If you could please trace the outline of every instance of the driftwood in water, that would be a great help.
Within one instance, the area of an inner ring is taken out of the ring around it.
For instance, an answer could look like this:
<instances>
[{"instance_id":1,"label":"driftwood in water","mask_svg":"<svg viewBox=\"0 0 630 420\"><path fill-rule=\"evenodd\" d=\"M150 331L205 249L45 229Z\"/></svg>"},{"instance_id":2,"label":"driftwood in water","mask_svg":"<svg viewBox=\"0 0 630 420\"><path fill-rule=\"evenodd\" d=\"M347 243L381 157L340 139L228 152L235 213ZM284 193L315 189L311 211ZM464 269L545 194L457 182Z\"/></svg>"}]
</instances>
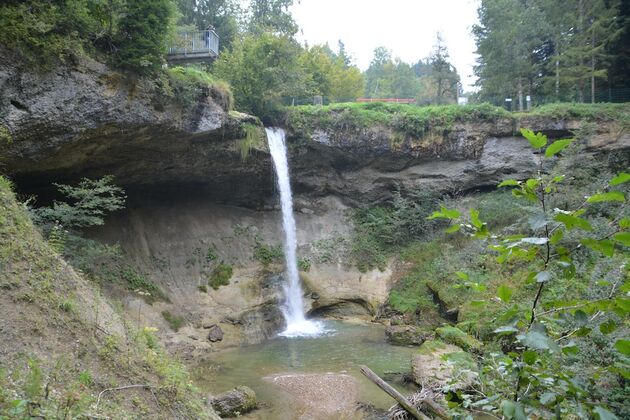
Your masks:
<instances>
[{"instance_id":1,"label":"driftwood in water","mask_svg":"<svg viewBox=\"0 0 630 420\"><path fill-rule=\"evenodd\" d=\"M419 420L430 420L430 418L423 414L410 403L405 397L392 387L383 380L371 370L366 366L361 366L360 369L362 374L364 375L394 399L406 410L414 417Z\"/></svg>"},{"instance_id":2,"label":"driftwood in water","mask_svg":"<svg viewBox=\"0 0 630 420\"><path fill-rule=\"evenodd\" d=\"M410 401L383 380L366 366L361 366L361 373L363 374L374 383L393 398L406 410L417 419L421 419L425 420L429 418L418 410L415 407ZM450 418L446 411L437 403L433 400L428 398L420 399L420 402L441 419L448 420Z\"/></svg>"}]
</instances>

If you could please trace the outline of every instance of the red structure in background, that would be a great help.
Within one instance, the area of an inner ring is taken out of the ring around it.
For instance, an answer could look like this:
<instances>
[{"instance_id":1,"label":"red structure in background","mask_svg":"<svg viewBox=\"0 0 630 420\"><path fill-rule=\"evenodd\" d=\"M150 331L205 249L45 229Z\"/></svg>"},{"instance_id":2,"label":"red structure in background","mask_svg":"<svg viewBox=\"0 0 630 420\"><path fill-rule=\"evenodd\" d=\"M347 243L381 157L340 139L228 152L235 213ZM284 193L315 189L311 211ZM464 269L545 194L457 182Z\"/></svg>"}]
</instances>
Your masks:
<instances>
[{"instance_id":1,"label":"red structure in background","mask_svg":"<svg viewBox=\"0 0 630 420\"><path fill-rule=\"evenodd\" d=\"M403 98L359 98L355 100L357 101L355 102L382 102L397 103L412 104L416 102L416 100L415 99Z\"/></svg>"}]
</instances>

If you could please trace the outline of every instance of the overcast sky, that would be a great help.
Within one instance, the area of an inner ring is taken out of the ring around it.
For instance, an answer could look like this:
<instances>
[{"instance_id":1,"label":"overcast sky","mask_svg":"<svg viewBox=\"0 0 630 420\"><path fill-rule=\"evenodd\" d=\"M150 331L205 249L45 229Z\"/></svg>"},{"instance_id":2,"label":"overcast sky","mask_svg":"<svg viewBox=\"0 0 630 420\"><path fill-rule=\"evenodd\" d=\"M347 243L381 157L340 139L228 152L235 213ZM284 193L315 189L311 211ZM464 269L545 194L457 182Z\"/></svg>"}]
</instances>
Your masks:
<instances>
[{"instance_id":1,"label":"overcast sky","mask_svg":"<svg viewBox=\"0 0 630 420\"><path fill-rule=\"evenodd\" d=\"M358 66L363 70L367 69L372 58L374 49L379 46L384 46L393 51L393 56L411 64L429 55L435 42L437 31L441 32L449 52L451 62L457 69L466 91L471 90L470 85L474 83L472 67L475 63L475 44L471 34L471 28L477 21L478 0L296 0L291 10L293 15L301 30L297 37L310 45L328 43L336 51L338 39L343 41Z\"/></svg>"}]
</instances>

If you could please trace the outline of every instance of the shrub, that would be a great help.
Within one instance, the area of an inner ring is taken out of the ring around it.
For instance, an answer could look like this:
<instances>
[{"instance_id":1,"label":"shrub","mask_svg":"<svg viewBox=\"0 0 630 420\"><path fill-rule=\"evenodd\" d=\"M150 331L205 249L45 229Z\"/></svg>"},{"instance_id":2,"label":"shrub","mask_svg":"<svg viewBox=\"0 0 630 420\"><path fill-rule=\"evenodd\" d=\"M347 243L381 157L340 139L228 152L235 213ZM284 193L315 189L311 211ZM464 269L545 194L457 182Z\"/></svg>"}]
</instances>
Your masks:
<instances>
[{"instance_id":1,"label":"shrub","mask_svg":"<svg viewBox=\"0 0 630 420\"><path fill-rule=\"evenodd\" d=\"M161 312L161 313L163 317L167 322L172 330L176 332L184 325L185 321L184 317L177 315L172 314L169 310L165 310Z\"/></svg>"},{"instance_id":2,"label":"shrub","mask_svg":"<svg viewBox=\"0 0 630 420\"><path fill-rule=\"evenodd\" d=\"M279 262L283 258L284 254L281 246L272 246L264 244L257 239L254 246L254 259L260 262L266 267L272 263Z\"/></svg>"},{"instance_id":3,"label":"shrub","mask_svg":"<svg viewBox=\"0 0 630 420\"><path fill-rule=\"evenodd\" d=\"M493 330L495 336L507 350L504 354L484 354L483 396L457 395L458 402L450 407L460 409L459 414L476 405L480 397L485 410L508 417L546 417L554 413L557 417L588 416L599 418L615 418L606 406L608 401L600 394L600 400L592 390L602 386L600 374L627 376L627 358L630 354L630 343L625 339L630 306L626 293L630 288L628 283L627 250L630 245L630 219L625 205L630 174L623 172L607 180L604 190L592 191L572 207L560 198L572 187L565 187L566 175L547 171L545 164L571 145L572 139L560 140L550 143L545 135L522 129L522 134L537 152L539 168L534 177L523 181L505 180L498 186L510 188L513 196L536 207L537 213L529 219L529 226L518 234L502 232L491 234L477 210L472 208L465 219L458 210L442 208L430 217L455 221L451 233L459 229L468 236L485 241L499 266L494 274L501 283L488 294L480 287L482 300L478 301L484 312L494 312L494 319L500 323ZM599 365L592 357L585 363L577 363L576 358L587 345L597 341L615 349L616 353ZM450 327L437 332L454 340L463 337L461 333ZM460 279L470 283L470 276L458 271ZM566 203L558 208L554 202ZM604 203L605 211L598 207Z\"/></svg>"},{"instance_id":4,"label":"shrub","mask_svg":"<svg viewBox=\"0 0 630 420\"><path fill-rule=\"evenodd\" d=\"M195 106L204 98L210 97L222 107L225 111L229 111L233 109L234 102L231 88L227 82L214 78L212 74L200 68L189 66L184 67L177 66L167 69L168 81L168 85L172 90L170 94L187 110Z\"/></svg>"},{"instance_id":5,"label":"shrub","mask_svg":"<svg viewBox=\"0 0 630 420\"><path fill-rule=\"evenodd\" d=\"M220 286L228 285L233 273L233 269L231 265L223 263L220 263L215 267L210 276L208 283L214 290L218 290Z\"/></svg>"},{"instance_id":6,"label":"shrub","mask_svg":"<svg viewBox=\"0 0 630 420\"><path fill-rule=\"evenodd\" d=\"M299 258L298 261L298 266L299 270L304 271L309 271L311 267L311 263L310 259L306 258Z\"/></svg>"}]
</instances>

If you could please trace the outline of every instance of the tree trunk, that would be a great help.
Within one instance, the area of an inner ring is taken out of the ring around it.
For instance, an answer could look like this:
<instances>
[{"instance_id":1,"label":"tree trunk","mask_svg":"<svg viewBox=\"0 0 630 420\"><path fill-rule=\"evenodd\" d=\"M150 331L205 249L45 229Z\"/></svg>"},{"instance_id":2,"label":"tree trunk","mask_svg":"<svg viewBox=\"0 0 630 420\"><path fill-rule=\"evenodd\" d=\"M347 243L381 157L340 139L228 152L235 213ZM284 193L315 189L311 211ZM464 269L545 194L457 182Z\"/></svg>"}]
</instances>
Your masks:
<instances>
[{"instance_id":1,"label":"tree trunk","mask_svg":"<svg viewBox=\"0 0 630 420\"><path fill-rule=\"evenodd\" d=\"M518 79L518 94L519 108L519 112L522 112L523 110L523 92L522 79L520 76Z\"/></svg>"},{"instance_id":2,"label":"tree trunk","mask_svg":"<svg viewBox=\"0 0 630 420\"><path fill-rule=\"evenodd\" d=\"M592 27L591 29L592 33L591 42L592 53L591 54L591 103L595 103L595 48L595 33Z\"/></svg>"},{"instance_id":3,"label":"tree trunk","mask_svg":"<svg viewBox=\"0 0 630 420\"><path fill-rule=\"evenodd\" d=\"M555 64L555 94L556 100L559 100L559 94L560 76L559 63L559 59L556 59Z\"/></svg>"}]
</instances>

